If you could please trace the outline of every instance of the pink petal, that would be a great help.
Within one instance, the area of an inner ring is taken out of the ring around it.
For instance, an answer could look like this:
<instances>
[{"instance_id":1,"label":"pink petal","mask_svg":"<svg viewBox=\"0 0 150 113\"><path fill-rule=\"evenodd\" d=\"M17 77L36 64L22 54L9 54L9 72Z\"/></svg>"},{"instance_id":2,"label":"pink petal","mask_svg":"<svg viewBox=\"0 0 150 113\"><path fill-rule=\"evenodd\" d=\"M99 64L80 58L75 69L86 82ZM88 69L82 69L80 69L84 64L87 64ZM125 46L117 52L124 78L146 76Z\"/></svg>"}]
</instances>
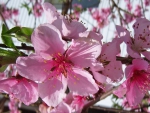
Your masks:
<instances>
[{"instance_id":1,"label":"pink petal","mask_svg":"<svg viewBox=\"0 0 150 113\"><path fill-rule=\"evenodd\" d=\"M101 61L111 61L116 60L116 54L117 56L120 52L120 45L122 42L119 38L115 38L115 40L114 38L112 42L110 42L103 44L101 53L100 58Z\"/></svg>"},{"instance_id":2,"label":"pink petal","mask_svg":"<svg viewBox=\"0 0 150 113\"><path fill-rule=\"evenodd\" d=\"M0 73L0 80L4 80L2 79L6 78L4 73Z\"/></svg>"},{"instance_id":3,"label":"pink petal","mask_svg":"<svg viewBox=\"0 0 150 113\"><path fill-rule=\"evenodd\" d=\"M116 25L116 29L118 33L119 37L123 39L123 41L128 42L130 42L131 41L130 36L129 30L128 32L127 29L124 28L120 26Z\"/></svg>"},{"instance_id":4,"label":"pink petal","mask_svg":"<svg viewBox=\"0 0 150 113\"><path fill-rule=\"evenodd\" d=\"M47 61L42 58L39 56L33 55L31 55L27 57L18 57L17 61L15 62L17 63L16 66L19 74L24 77L34 81L41 81L45 80L45 78L49 75L47 71L45 70L49 70L53 67L51 67L51 63L48 63L51 61Z\"/></svg>"},{"instance_id":5,"label":"pink petal","mask_svg":"<svg viewBox=\"0 0 150 113\"><path fill-rule=\"evenodd\" d=\"M149 66L148 62L142 59L134 59L132 62L135 70L147 70L148 68L148 64Z\"/></svg>"},{"instance_id":6,"label":"pink petal","mask_svg":"<svg viewBox=\"0 0 150 113\"><path fill-rule=\"evenodd\" d=\"M92 71L94 72L92 72L94 77L98 82L102 83L106 83L107 77L103 75L98 72Z\"/></svg>"},{"instance_id":7,"label":"pink petal","mask_svg":"<svg viewBox=\"0 0 150 113\"><path fill-rule=\"evenodd\" d=\"M13 78L9 78L11 79L0 80L0 92L3 91L1 92L10 93L11 91L11 87L18 83L19 82L15 79Z\"/></svg>"},{"instance_id":8,"label":"pink petal","mask_svg":"<svg viewBox=\"0 0 150 113\"><path fill-rule=\"evenodd\" d=\"M59 29L59 30L61 33L63 37L63 38L68 39L75 39L79 38L79 34L85 31L86 31L86 29L82 23L74 20L71 20L71 21L67 19L64 17L62 18L64 19L58 19L51 24L55 26Z\"/></svg>"},{"instance_id":9,"label":"pink petal","mask_svg":"<svg viewBox=\"0 0 150 113\"><path fill-rule=\"evenodd\" d=\"M144 55L149 61L150 59L150 51L145 51L141 53Z\"/></svg>"},{"instance_id":10,"label":"pink petal","mask_svg":"<svg viewBox=\"0 0 150 113\"><path fill-rule=\"evenodd\" d=\"M71 109L69 105L64 102L61 102L57 107L53 109L50 113L71 113Z\"/></svg>"},{"instance_id":11,"label":"pink petal","mask_svg":"<svg viewBox=\"0 0 150 113\"><path fill-rule=\"evenodd\" d=\"M44 12L46 16L47 22L50 23L51 23L57 19L60 18L61 15L57 12L57 9L51 4L47 2L45 2L42 6L44 10Z\"/></svg>"},{"instance_id":12,"label":"pink petal","mask_svg":"<svg viewBox=\"0 0 150 113\"><path fill-rule=\"evenodd\" d=\"M61 102L65 95L65 93L67 86L66 81L61 82L61 81L55 78L52 78L54 79L44 81L44 82L39 84L38 91L39 91L39 95L42 99L48 106L52 106L55 107Z\"/></svg>"},{"instance_id":13,"label":"pink petal","mask_svg":"<svg viewBox=\"0 0 150 113\"><path fill-rule=\"evenodd\" d=\"M126 84L126 82L123 83L119 86L117 90L113 91L113 95L114 94L120 98L123 98L127 91Z\"/></svg>"},{"instance_id":14,"label":"pink petal","mask_svg":"<svg viewBox=\"0 0 150 113\"><path fill-rule=\"evenodd\" d=\"M100 45L101 43L101 41L103 37L101 34L96 33L93 31L86 31L84 32L79 34L80 37L83 38L89 38L99 41Z\"/></svg>"},{"instance_id":15,"label":"pink petal","mask_svg":"<svg viewBox=\"0 0 150 113\"><path fill-rule=\"evenodd\" d=\"M125 69L125 74L126 78L129 78L133 76L134 66L132 65L128 65Z\"/></svg>"},{"instance_id":16,"label":"pink petal","mask_svg":"<svg viewBox=\"0 0 150 113\"><path fill-rule=\"evenodd\" d=\"M128 82L127 89L126 97L130 106L135 106L139 104L142 100L143 96L144 98L145 93L141 92L141 90L139 88L138 84L136 82L132 82L131 84L130 82L130 86ZM130 80L126 81L129 82L129 81Z\"/></svg>"},{"instance_id":17,"label":"pink petal","mask_svg":"<svg viewBox=\"0 0 150 113\"><path fill-rule=\"evenodd\" d=\"M91 39L85 39L81 40L74 40L70 47L69 48L67 52L68 59L70 59L73 63L74 65L82 67L89 67L93 65L92 63L96 62L96 58L100 55L101 49L101 44L100 46L99 42L90 40Z\"/></svg>"},{"instance_id":18,"label":"pink petal","mask_svg":"<svg viewBox=\"0 0 150 113\"><path fill-rule=\"evenodd\" d=\"M141 58L141 55L137 52L139 51L133 51L135 50L131 49L132 48L127 45L127 52L131 57L136 58Z\"/></svg>"},{"instance_id":19,"label":"pink petal","mask_svg":"<svg viewBox=\"0 0 150 113\"><path fill-rule=\"evenodd\" d=\"M84 95L86 96L91 94L95 94L99 89L93 78L91 74L84 70L77 68L72 68L73 71L69 73L68 74L68 86L71 91L78 95Z\"/></svg>"},{"instance_id":20,"label":"pink petal","mask_svg":"<svg viewBox=\"0 0 150 113\"><path fill-rule=\"evenodd\" d=\"M135 42L137 46L145 48L149 48L150 46L150 42L149 44L150 40L150 21L144 18L140 18L136 19L136 21L133 26L134 30L134 34Z\"/></svg>"},{"instance_id":21,"label":"pink petal","mask_svg":"<svg viewBox=\"0 0 150 113\"><path fill-rule=\"evenodd\" d=\"M37 84L31 81L29 81L26 79L20 79L19 78L18 83L11 87L11 94L16 98L23 102L24 104L28 105L37 101L38 99Z\"/></svg>"},{"instance_id":22,"label":"pink petal","mask_svg":"<svg viewBox=\"0 0 150 113\"><path fill-rule=\"evenodd\" d=\"M48 56L52 56L57 53L61 53L63 54L66 49L67 46L65 41L63 41L61 35L59 31L55 26L48 24L44 24L40 25L38 28L37 27L34 31L31 37L32 42L36 53L38 54L42 53L49 54L46 56L50 55Z\"/></svg>"},{"instance_id":23,"label":"pink petal","mask_svg":"<svg viewBox=\"0 0 150 113\"><path fill-rule=\"evenodd\" d=\"M112 61L107 65L106 65L104 70L102 71L103 75L104 75L110 78L113 82L120 81L123 77L122 64L120 61ZM113 75L112 73L113 71Z\"/></svg>"}]
</instances>

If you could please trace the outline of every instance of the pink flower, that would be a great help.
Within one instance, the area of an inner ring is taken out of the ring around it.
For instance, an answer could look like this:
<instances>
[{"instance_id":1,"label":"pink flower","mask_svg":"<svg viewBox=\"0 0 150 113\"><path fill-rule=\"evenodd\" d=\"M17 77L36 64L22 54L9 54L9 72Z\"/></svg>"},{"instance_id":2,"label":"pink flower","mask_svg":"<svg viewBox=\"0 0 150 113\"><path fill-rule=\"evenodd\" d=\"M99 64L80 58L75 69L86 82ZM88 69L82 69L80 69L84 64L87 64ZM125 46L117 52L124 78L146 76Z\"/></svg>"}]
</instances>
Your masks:
<instances>
[{"instance_id":1,"label":"pink flower","mask_svg":"<svg viewBox=\"0 0 150 113\"><path fill-rule=\"evenodd\" d=\"M10 102L8 104L10 111L10 113L21 113L18 109L19 103L20 102L16 99L10 96Z\"/></svg>"},{"instance_id":2,"label":"pink flower","mask_svg":"<svg viewBox=\"0 0 150 113\"><path fill-rule=\"evenodd\" d=\"M16 68L12 68L12 71L11 69L9 73L6 74L9 74L8 78L5 74L7 73L4 73L5 77L4 79L0 80L0 91L11 95L13 97L18 99L25 104L28 105L37 101L38 99L37 85L38 84L34 82L25 78L24 78L16 73L16 75L12 75L15 69Z\"/></svg>"},{"instance_id":3,"label":"pink flower","mask_svg":"<svg viewBox=\"0 0 150 113\"><path fill-rule=\"evenodd\" d=\"M69 107L70 106L65 103L66 102L61 102L58 106L50 111L50 113L71 113L71 108Z\"/></svg>"},{"instance_id":4,"label":"pink flower","mask_svg":"<svg viewBox=\"0 0 150 113\"><path fill-rule=\"evenodd\" d=\"M13 8L12 13L14 16L18 16L19 12L19 10L18 9L14 9Z\"/></svg>"},{"instance_id":5,"label":"pink flower","mask_svg":"<svg viewBox=\"0 0 150 113\"><path fill-rule=\"evenodd\" d=\"M89 103L88 102L87 98L84 96L77 95L72 93L69 93L64 100L64 102L68 104L71 108L71 110L72 112L81 113L82 110L85 104Z\"/></svg>"},{"instance_id":6,"label":"pink flower","mask_svg":"<svg viewBox=\"0 0 150 113\"><path fill-rule=\"evenodd\" d=\"M65 39L69 40L74 39L80 38L79 37L79 33L86 31L86 29L82 23L75 20L73 20L67 15L68 16L63 16L57 12L56 8L49 3L44 3L43 6L44 12L46 16L47 22L57 27L62 35L62 38Z\"/></svg>"},{"instance_id":7,"label":"pink flower","mask_svg":"<svg viewBox=\"0 0 150 113\"><path fill-rule=\"evenodd\" d=\"M87 38L83 39L73 40L68 48L66 44L62 39L60 31L54 26L49 24L44 24L35 29L34 31L31 38L35 50L35 54L31 54L30 56L26 57L19 57L17 60L17 70L18 68L20 74L25 77L34 81L38 81L43 83L39 83L39 94L43 101L50 106L57 106L62 100L65 91L67 86L66 87L67 84L70 90L70 91L80 95L87 95L96 93L98 91L98 87L95 82L91 74L85 70L84 69L84 68L92 66L96 59L99 55L101 46L99 42L95 40Z\"/></svg>"},{"instance_id":8,"label":"pink flower","mask_svg":"<svg viewBox=\"0 0 150 113\"><path fill-rule=\"evenodd\" d=\"M128 31L120 26L116 26L117 31L122 40L126 43L127 47L127 51L130 56L134 58L141 58L141 54L145 56L148 59L150 59L150 52L146 50L150 47L150 33L149 35L150 29L149 30L150 25L150 21L147 20L143 18L138 18L134 24L133 26L134 32L134 38L131 37L129 31Z\"/></svg>"},{"instance_id":9,"label":"pink flower","mask_svg":"<svg viewBox=\"0 0 150 113\"><path fill-rule=\"evenodd\" d=\"M43 11L43 9L40 3L35 3L33 7L33 13L35 17L40 17L42 15Z\"/></svg>"},{"instance_id":10,"label":"pink flower","mask_svg":"<svg viewBox=\"0 0 150 113\"><path fill-rule=\"evenodd\" d=\"M150 73L148 69L149 67L148 68L148 63L146 61L139 59L135 59L132 61L132 65L130 65L125 69L125 73L127 80L126 84L127 90L126 97L130 105L131 106L135 106L140 103L145 94L149 89L150 91L150 83L149 85L150 79Z\"/></svg>"}]
</instances>

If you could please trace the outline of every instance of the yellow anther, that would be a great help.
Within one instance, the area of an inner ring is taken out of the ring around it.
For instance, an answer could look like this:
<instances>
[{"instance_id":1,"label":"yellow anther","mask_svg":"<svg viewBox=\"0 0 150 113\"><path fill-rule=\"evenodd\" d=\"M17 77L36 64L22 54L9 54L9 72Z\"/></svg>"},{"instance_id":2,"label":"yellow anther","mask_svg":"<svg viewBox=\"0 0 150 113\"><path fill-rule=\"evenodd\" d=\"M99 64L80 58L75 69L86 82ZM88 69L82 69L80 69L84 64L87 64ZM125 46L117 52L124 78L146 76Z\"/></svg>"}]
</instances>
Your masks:
<instances>
[{"instance_id":1,"label":"yellow anther","mask_svg":"<svg viewBox=\"0 0 150 113\"><path fill-rule=\"evenodd\" d=\"M61 53L58 53L59 56L62 56Z\"/></svg>"},{"instance_id":2,"label":"yellow anther","mask_svg":"<svg viewBox=\"0 0 150 113\"><path fill-rule=\"evenodd\" d=\"M44 63L47 63L47 60L44 60Z\"/></svg>"}]
</instances>

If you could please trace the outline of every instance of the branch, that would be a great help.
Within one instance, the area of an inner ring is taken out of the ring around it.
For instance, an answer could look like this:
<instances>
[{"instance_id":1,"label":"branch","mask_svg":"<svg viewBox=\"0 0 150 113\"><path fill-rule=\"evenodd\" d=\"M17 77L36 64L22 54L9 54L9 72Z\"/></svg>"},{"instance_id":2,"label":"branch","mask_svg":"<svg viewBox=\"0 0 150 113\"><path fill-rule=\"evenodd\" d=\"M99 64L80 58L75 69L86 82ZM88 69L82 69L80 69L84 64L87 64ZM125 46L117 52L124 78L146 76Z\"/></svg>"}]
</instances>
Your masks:
<instances>
[{"instance_id":1,"label":"branch","mask_svg":"<svg viewBox=\"0 0 150 113\"><path fill-rule=\"evenodd\" d=\"M22 43L22 46L16 46L17 49L30 50L34 50L34 48L30 46L25 46L27 45ZM0 47L5 48L11 48L9 47L8 47L4 44L0 44Z\"/></svg>"},{"instance_id":2,"label":"branch","mask_svg":"<svg viewBox=\"0 0 150 113\"><path fill-rule=\"evenodd\" d=\"M93 105L99 101L104 99L113 93L113 91L117 89L119 86L118 86L116 87L115 87L110 90L99 96L95 99L91 101L83 107L83 109L81 113L88 113L88 111L89 107Z\"/></svg>"},{"instance_id":3,"label":"branch","mask_svg":"<svg viewBox=\"0 0 150 113\"><path fill-rule=\"evenodd\" d=\"M1 5L0 7L0 15L2 19L2 20L7 28L8 30L9 28L7 24L3 15L1 11L2 11Z\"/></svg>"}]
</instances>

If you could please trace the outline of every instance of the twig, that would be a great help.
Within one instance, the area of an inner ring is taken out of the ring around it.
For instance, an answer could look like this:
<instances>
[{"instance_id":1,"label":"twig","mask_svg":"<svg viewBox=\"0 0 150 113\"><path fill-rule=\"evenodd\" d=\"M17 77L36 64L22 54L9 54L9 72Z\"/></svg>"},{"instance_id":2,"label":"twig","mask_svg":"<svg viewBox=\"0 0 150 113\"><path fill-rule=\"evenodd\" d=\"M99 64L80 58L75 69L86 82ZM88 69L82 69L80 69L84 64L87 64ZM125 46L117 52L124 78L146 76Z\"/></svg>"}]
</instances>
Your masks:
<instances>
[{"instance_id":1,"label":"twig","mask_svg":"<svg viewBox=\"0 0 150 113\"><path fill-rule=\"evenodd\" d=\"M17 49L30 50L34 50L34 48L30 46L26 46L25 44L22 44L22 46L16 46ZM5 48L11 48L9 47L8 47L4 44L0 44L0 47Z\"/></svg>"},{"instance_id":2,"label":"twig","mask_svg":"<svg viewBox=\"0 0 150 113\"><path fill-rule=\"evenodd\" d=\"M8 30L9 28L7 24L3 15L1 11L2 11L1 5L0 7L0 15L2 19L2 20L7 28Z\"/></svg>"},{"instance_id":3,"label":"twig","mask_svg":"<svg viewBox=\"0 0 150 113\"><path fill-rule=\"evenodd\" d=\"M4 105L7 99L8 98L3 97L0 101L0 113L3 113Z\"/></svg>"},{"instance_id":4,"label":"twig","mask_svg":"<svg viewBox=\"0 0 150 113\"><path fill-rule=\"evenodd\" d=\"M117 89L119 86L113 88L112 89L107 92L106 92L103 94L99 96L95 99L91 101L87 104L85 105L81 113L87 113L89 108L89 107L93 105L99 101L104 99L113 93L113 91Z\"/></svg>"}]
</instances>

